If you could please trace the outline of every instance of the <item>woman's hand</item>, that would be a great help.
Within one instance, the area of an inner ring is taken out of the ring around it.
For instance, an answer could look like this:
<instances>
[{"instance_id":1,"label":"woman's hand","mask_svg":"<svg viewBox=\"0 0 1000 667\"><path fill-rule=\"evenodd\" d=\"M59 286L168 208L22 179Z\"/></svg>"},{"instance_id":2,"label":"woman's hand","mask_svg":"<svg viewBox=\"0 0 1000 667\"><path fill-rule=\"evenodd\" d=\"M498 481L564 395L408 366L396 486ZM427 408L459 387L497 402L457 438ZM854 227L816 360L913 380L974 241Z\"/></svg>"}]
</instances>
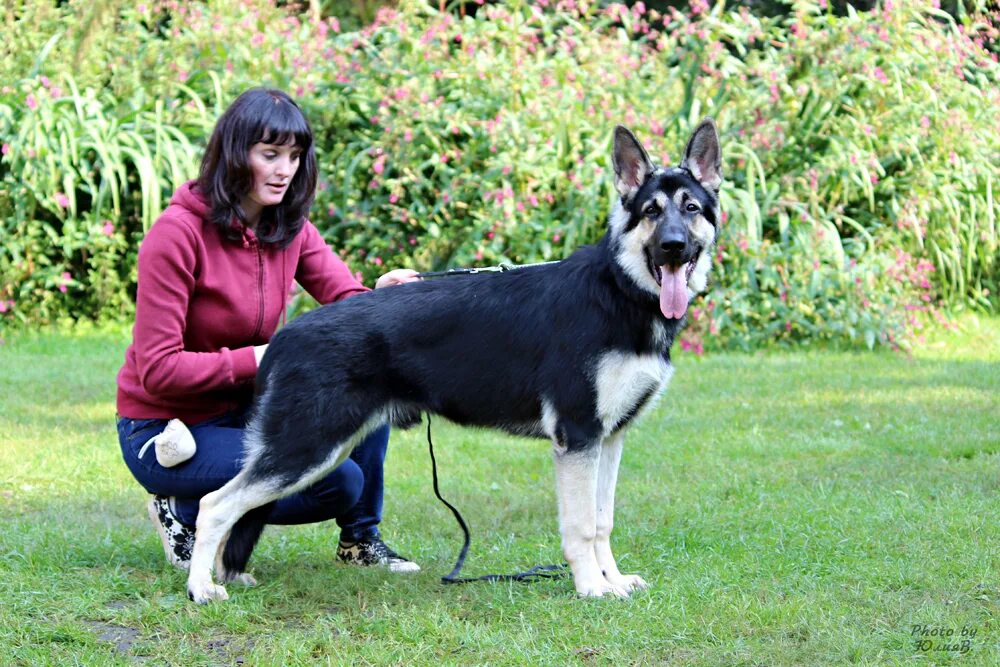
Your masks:
<instances>
[{"instance_id":1,"label":"woman's hand","mask_svg":"<svg viewBox=\"0 0 1000 667\"><path fill-rule=\"evenodd\" d=\"M255 346L254 351L255 360L259 369L259 367L262 359L265 353L268 346L267 343L263 345Z\"/></svg>"},{"instance_id":2,"label":"woman's hand","mask_svg":"<svg viewBox=\"0 0 1000 667\"><path fill-rule=\"evenodd\" d=\"M375 288L378 289L384 287L412 282L420 280L416 271L409 269L395 269L384 274L376 280Z\"/></svg>"}]
</instances>

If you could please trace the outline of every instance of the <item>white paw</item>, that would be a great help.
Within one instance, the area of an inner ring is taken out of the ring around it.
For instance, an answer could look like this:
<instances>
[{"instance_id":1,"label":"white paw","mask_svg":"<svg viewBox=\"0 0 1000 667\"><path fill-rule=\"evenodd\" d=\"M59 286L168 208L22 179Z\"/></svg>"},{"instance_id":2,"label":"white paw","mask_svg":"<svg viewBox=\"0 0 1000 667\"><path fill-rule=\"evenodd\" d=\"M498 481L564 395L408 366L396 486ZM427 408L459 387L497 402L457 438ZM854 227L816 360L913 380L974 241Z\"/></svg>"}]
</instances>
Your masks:
<instances>
[{"instance_id":1,"label":"white paw","mask_svg":"<svg viewBox=\"0 0 1000 667\"><path fill-rule=\"evenodd\" d=\"M609 582L613 585L617 586L631 592L648 588L648 583L638 575L628 575L620 574L614 577L608 577Z\"/></svg>"},{"instance_id":2,"label":"white paw","mask_svg":"<svg viewBox=\"0 0 1000 667\"><path fill-rule=\"evenodd\" d=\"M599 580L591 582L576 582L576 589L579 596L584 597L602 597L607 594L622 598L626 598L630 596L628 590L620 586L615 585L603 578Z\"/></svg>"},{"instance_id":3,"label":"white paw","mask_svg":"<svg viewBox=\"0 0 1000 667\"><path fill-rule=\"evenodd\" d=\"M227 591L223 586L214 584L209 581L207 584L201 585L188 583L188 598L198 604L206 604L214 600L224 601L229 599Z\"/></svg>"},{"instance_id":4,"label":"white paw","mask_svg":"<svg viewBox=\"0 0 1000 667\"><path fill-rule=\"evenodd\" d=\"M219 581L225 584L234 582L242 584L249 587L256 586L258 583L256 579L250 574L245 572L230 572L216 568L216 575Z\"/></svg>"},{"instance_id":5,"label":"white paw","mask_svg":"<svg viewBox=\"0 0 1000 667\"><path fill-rule=\"evenodd\" d=\"M230 580L239 583L245 585L243 586L252 587L258 585L257 581L251 574L243 572L235 576Z\"/></svg>"}]
</instances>

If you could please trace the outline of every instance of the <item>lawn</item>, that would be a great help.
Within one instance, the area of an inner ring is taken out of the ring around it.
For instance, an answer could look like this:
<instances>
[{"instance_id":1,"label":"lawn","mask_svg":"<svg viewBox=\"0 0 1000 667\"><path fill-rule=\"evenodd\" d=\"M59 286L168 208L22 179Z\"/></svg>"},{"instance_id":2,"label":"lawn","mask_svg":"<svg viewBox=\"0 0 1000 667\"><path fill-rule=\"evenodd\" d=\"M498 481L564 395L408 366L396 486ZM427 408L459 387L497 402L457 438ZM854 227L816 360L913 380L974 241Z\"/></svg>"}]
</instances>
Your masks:
<instances>
[{"instance_id":1,"label":"lawn","mask_svg":"<svg viewBox=\"0 0 1000 667\"><path fill-rule=\"evenodd\" d=\"M390 446L384 533L395 548L421 562L423 572L407 576L350 568L335 562L336 528L329 525L267 529L251 566L262 585L249 590L232 585L230 602L198 607L185 600L185 574L168 567L143 509L146 496L121 463L114 427L114 377L128 337L121 332L7 334L0 355L0 664L108 664L658 664L681 665L1000 664L1000 320L967 319L959 332L937 332L917 354L821 352L676 355L677 372L660 406L629 434L622 468L614 543L623 571L642 573L651 587L629 599L577 600L569 579L444 587L438 578L450 570L462 539L451 514L433 497L424 432L395 432ZM467 574L513 571L560 561L549 445L435 422L434 436L444 495L462 510L474 533Z\"/></svg>"}]
</instances>

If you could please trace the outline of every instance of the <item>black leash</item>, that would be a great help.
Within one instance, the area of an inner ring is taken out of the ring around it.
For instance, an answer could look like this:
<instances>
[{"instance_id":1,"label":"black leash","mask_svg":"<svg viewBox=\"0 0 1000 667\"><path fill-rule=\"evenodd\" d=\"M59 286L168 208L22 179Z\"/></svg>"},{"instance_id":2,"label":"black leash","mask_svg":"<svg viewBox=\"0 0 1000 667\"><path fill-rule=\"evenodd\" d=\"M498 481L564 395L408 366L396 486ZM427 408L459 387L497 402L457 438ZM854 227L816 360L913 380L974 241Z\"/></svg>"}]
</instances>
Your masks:
<instances>
[{"instance_id":1,"label":"black leash","mask_svg":"<svg viewBox=\"0 0 1000 667\"><path fill-rule=\"evenodd\" d=\"M431 435L431 416L427 412L427 437L432 464L433 486L435 494L440 501L453 513L464 533L464 541L460 554L452 571L440 580L445 584L460 584L481 581L527 581L537 578L558 578L566 575L566 565L542 565L536 566L526 571L514 574L492 574L475 577L462 577L458 576L464 564L470 545L470 533L466 523L458 510L441 496L439 489L438 476Z\"/></svg>"},{"instance_id":2,"label":"black leash","mask_svg":"<svg viewBox=\"0 0 1000 667\"><path fill-rule=\"evenodd\" d=\"M423 278L431 278L446 277L462 275L473 275L481 273L500 273L518 269L539 266L550 265L560 263L561 260L550 261L519 265L514 265L506 263L502 263L493 267L471 268L461 268L438 271L431 271L418 273L416 277Z\"/></svg>"}]
</instances>

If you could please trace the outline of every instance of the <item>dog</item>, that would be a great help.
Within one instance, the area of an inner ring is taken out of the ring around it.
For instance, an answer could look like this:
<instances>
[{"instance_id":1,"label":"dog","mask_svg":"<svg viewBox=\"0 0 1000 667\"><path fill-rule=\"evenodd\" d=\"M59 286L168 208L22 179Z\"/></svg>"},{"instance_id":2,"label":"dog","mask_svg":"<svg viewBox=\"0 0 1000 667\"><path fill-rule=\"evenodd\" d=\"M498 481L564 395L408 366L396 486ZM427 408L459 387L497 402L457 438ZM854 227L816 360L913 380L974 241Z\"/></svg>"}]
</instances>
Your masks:
<instances>
[{"instance_id":1,"label":"dog","mask_svg":"<svg viewBox=\"0 0 1000 667\"><path fill-rule=\"evenodd\" d=\"M669 350L684 322L689 299L705 289L719 223L719 189L722 181L720 141L715 122L707 117L692 132L679 167L655 167L640 142L624 126L615 128L612 157L617 193L606 234L597 245L581 247L562 262L504 272L407 283L324 306L294 319L274 336L259 367L254 402L244 441L246 459L238 476L201 500L188 582L188 596L198 604L229 597L224 587L212 581L212 564L220 581L254 582L244 571L273 501L310 485L341 463L365 436L385 421L402 428L419 423L421 411L442 415L453 422L549 439L552 443L562 549L579 596L625 596L648 585L639 575L620 573L610 546L615 488L626 430L665 388L673 372Z\"/></svg>"}]
</instances>

